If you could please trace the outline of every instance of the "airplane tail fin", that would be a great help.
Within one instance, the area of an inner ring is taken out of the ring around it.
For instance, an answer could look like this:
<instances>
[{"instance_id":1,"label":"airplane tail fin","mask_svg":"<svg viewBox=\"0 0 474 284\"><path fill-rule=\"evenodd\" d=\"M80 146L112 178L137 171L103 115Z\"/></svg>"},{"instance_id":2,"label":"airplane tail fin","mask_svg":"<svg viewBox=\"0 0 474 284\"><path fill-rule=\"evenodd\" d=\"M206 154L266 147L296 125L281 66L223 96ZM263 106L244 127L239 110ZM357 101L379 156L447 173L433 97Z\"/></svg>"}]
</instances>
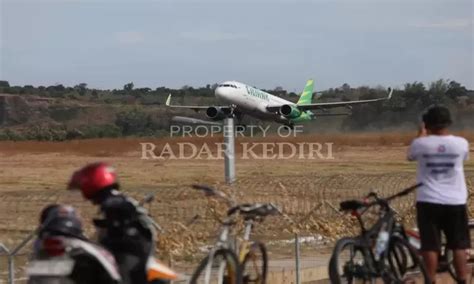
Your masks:
<instances>
[{"instance_id":1,"label":"airplane tail fin","mask_svg":"<svg viewBox=\"0 0 474 284\"><path fill-rule=\"evenodd\" d=\"M311 79L309 80L308 80L303 91L300 96L299 101L298 99L297 105L310 104L312 103L313 89L314 85L314 81Z\"/></svg>"}]
</instances>

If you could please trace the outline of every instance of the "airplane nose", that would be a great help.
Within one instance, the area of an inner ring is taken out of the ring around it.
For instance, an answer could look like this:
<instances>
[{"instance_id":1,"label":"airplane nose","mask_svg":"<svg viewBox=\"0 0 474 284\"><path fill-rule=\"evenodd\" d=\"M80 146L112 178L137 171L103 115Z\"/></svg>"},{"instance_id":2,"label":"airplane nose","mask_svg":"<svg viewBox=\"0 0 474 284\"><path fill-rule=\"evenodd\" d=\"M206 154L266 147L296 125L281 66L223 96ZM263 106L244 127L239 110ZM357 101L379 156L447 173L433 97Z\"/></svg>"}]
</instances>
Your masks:
<instances>
[{"instance_id":1,"label":"airplane nose","mask_svg":"<svg viewBox=\"0 0 474 284\"><path fill-rule=\"evenodd\" d=\"M223 87L217 87L215 90L215 94L216 98L217 98L221 99L225 97L225 93L226 93Z\"/></svg>"}]
</instances>

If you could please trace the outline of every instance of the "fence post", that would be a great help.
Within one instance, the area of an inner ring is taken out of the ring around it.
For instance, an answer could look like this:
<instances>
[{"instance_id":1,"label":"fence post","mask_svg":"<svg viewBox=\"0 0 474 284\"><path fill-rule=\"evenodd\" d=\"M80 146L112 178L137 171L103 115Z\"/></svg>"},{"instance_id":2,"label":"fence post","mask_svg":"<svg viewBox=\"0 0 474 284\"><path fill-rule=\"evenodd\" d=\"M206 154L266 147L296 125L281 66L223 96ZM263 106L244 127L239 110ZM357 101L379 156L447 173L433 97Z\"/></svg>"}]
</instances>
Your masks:
<instances>
[{"instance_id":1,"label":"fence post","mask_svg":"<svg viewBox=\"0 0 474 284\"><path fill-rule=\"evenodd\" d=\"M173 270L173 257L170 251L168 254L169 255L168 264L169 268ZM174 284L174 281L172 280L171 279L169 283L171 284Z\"/></svg>"},{"instance_id":2,"label":"fence post","mask_svg":"<svg viewBox=\"0 0 474 284\"><path fill-rule=\"evenodd\" d=\"M296 284L301 284L300 273L300 248L299 237L297 233L295 233L295 250L296 268Z\"/></svg>"},{"instance_id":3,"label":"fence post","mask_svg":"<svg viewBox=\"0 0 474 284\"><path fill-rule=\"evenodd\" d=\"M0 252L4 252L5 253L7 257L8 273L8 284L13 283L12 277L12 273L10 261L11 256L10 255L10 250L2 243L0 243Z\"/></svg>"},{"instance_id":4,"label":"fence post","mask_svg":"<svg viewBox=\"0 0 474 284\"><path fill-rule=\"evenodd\" d=\"M8 260L9 280L8 284L14 284L15 280L15 279L14 258L17 254L37 233L38 229L32 231L23 241L8 254Z\"/></svg>"},{"instance_id":5,"label":"fence post","mask_svg":"<svg viewBox=\"0 0 474 284\"><path fill-rule=\"evenodd\" d=\"M14 262L14 256L13 254L9 254L8 257L8 269L9 273L8 282L10 284L14 284L15 280Z\"/></svg>"}]
</instances>

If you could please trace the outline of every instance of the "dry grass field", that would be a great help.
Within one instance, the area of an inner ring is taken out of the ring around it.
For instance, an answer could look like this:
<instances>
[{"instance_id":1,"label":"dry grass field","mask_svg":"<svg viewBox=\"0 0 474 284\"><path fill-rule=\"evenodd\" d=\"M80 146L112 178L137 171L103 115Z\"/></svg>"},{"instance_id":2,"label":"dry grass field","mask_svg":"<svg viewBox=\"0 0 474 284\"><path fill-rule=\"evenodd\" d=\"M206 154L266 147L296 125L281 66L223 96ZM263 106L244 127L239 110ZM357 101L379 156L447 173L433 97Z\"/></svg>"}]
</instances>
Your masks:
<instances>
[{"instance_id":1,"label":"dry grass field","mask_svg":"<svg viewBox=\"0 0 474 284\"><path fill-rule=\"evenodd\" d=\"M239 138L235 147L239 153L243 152L241 143L260 142L272 143L277 142L301 143L306 142L332 143L333 159L299 159L295 157L287 159L243 159L238 155L236 167L238 180L231 188L223 183L223 160L190 159L184 160L141 159L141 143L150 142L157 145L155 151L158 155L167 142L175 151L182 142L199 145L219 142L223 139L176 138L172 139L116 139L82 140L66 142L0 142L0 242L11 248L36 227L40 209L50 203L64 202L78 207L86 225L95 215L97 210L83 200L79 194L66 191L66 184L72 172L87 163L95 161L104 161L116 166L124 191L138 199L151 191L156 194L156 201L149 206L150 213L166 230L160 241L161 253L171 255L176 259L192 260L198 247L207 243L215 234L217 227L216 216L221 212L222 206L188 187L193 183L206 183L233 193L239 201L274 202L296 223L290 222L289 218L274 217L255 229L257 236L266 240L288 239L295 231L305 235L320 234L331 240L342 234L355 231L350 218L339 215L334 209L341 200L360 196L372 190L388 195L415 183L415 165L404 160L407 147L413 135L409 133L386 133L382 134L343 134L303 136L287 139L269 137L265 138ZM411 222L413 214L413 195L395 203L406 222ZM471 159L466 166L467 180L472 191L474 183L474 163ZM474 132L459 133L474 142ZM89 235L93 237L93 229L87 225Z\"/></svg>"}]
</instances>

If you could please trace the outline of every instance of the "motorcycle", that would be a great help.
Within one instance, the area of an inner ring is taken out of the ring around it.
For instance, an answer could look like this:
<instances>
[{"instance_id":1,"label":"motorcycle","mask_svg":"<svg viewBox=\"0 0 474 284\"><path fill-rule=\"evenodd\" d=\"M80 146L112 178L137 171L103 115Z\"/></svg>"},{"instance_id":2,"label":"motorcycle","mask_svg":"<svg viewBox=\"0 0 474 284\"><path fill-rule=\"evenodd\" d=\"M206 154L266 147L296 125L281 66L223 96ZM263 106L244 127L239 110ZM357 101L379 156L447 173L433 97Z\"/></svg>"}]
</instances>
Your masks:
<instances>
[{"instance_id":1,"label":"motorcycle","mask_svg":"<svg viewBox=\"0 0 474 284\"><path fill-rule=\"evenodd\" d=\"M121 279L118 269L113 256L106 250L88 241L64 236L53 236L46 237L37 240L35 246L36 248L32 259L29 263L26 270L29 279L28 284L49 284L53 283L64 284L84 284L88 283L93 284L98 283L113 284L120 283Z\"/></svg>"},{"instance_id":2,"label":"motorcycle","mask_svg":"<svg viewBox=\"0 0 474 284\"><path fill-rule=\"evenodd\" d=\"M140 203L123 195L111 196L112 197L101 205L101 210L104 216L102 219L94 219L94 225L97 227L99 242L107 248L113 253L121 272L123 283L151 283L156 284L167 283L178 278L177 273L158 261L154 256L157 231L163 231L161 227L150 217L147 211L143 206L154 199L154 195L147 195ZM145 277L142 275L145 270ZM133 212L125 214L123 212Z\"/></svg>"}]
</instances>

